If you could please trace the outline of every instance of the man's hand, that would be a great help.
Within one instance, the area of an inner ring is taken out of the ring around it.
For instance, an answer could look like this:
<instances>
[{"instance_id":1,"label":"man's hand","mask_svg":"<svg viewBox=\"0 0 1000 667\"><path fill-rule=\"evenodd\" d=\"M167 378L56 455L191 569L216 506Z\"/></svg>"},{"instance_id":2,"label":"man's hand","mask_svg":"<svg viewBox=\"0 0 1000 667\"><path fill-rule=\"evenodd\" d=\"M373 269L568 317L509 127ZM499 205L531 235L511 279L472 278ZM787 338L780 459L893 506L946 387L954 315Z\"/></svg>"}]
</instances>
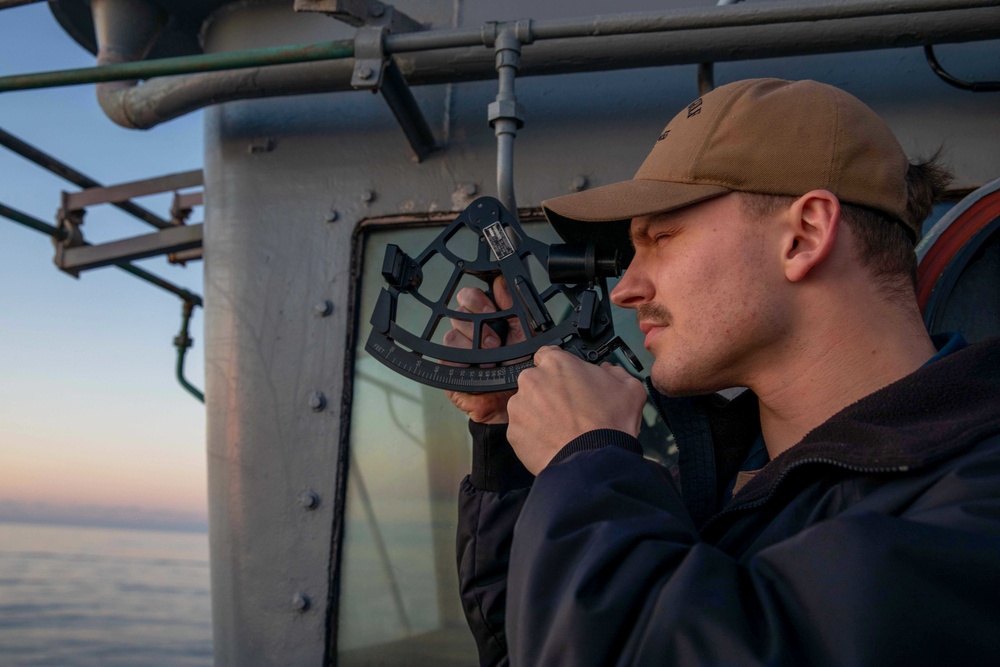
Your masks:
<instances>
[{"instance_id":1,"label":"man's hand","mask_svg":"<svg viewBox=\"0 0 1000 667\"><path fill-rule=\"evenodd\" d=\"M468 415L472 421L487 424L503 424L508 422L507 402L515 394L514 390L477 394L447 391L446 394L453 404ZM458 311L468 313L486 313L497 312L497 305L503 310L510 308L514 303L503 277L497 277L493 285L493 291L496 298L496 304L481 290L467 287L460 290L455 296L459 306ZM445 333L443 340L446 345L467 349L472 349L473 325L468 321L451 319L452 329ZM516 318L510 318L507 345L526 340L520 321ZM481 348L498 348L501 343L499 336L489 326L484 326L482 332Z\"/></svg>"},{"instance_id":2,"label":"man's hand","mask_svg":"<svg viewBox=\"0 0 1000 667\"><path fill-rule=\"evenodd\" d=\"M646 394L642 384L622 368L606 363L596 366L588 363L557 347L550 346L539 349L534 356L535 367L521 372L518 381L518 393L510 399L507 407L510 419L507 436L518 457L531 473L537 475L565 445L578 436L596 429L617 429L637 437Z\"/></svg>"}]
</instances>

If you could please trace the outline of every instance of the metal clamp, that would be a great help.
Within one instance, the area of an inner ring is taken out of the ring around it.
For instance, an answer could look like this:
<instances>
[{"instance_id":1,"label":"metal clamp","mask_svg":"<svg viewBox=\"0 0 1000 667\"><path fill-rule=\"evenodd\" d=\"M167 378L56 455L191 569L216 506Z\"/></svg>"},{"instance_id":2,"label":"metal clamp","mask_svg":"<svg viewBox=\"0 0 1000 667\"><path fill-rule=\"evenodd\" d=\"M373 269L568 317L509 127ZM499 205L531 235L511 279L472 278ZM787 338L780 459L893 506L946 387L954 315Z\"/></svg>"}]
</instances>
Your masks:
<instances>
[{"instance_id":1,"label":"metal clamp","mask_svg":"<svg viewBox=\"0 0 1000 667\"><path fill-rule=\"evenodd\" d=\"M352 88L381 92L404 133L418 163L438 147L433 134L403 75L395 61L384 50L384 39L387 34L411 32L424 29L420 23L389 5L373 0L295 0L295 11L319 11L357 28L354 41L354 68L351 81Z\"/></svg>"},{"instance_id":2,"label":"metal clamp","mask_svg":"<svg viewBox=\"0 0 1000 667\"><path fill-rule=\"evenodd\" d=\"M51 238L55 251L54 264L74 277L79 278L79 271L64 269L66 262L65 256L67 249L86 245L80 228L84 222L85 210L69 208L69 193L62 192L62 204L57 213L57 227L63 234Z\"/></svg>"},{"instance_id":3,"label":"metal clamp","mask_svg":"<svg viewBox=\"0 0 1000 667\"><path fill-rule=\"evenodd\" d=\"M382 86L383 75L387 62L383 46L383 39L388 30L385 24L380 25L370 25L359 27L356 32L354 42L354 57L355 63L351 81L351 86L357 89L377 90ZM387 11L392 12L390 6Z\"/></svg>"}]
</instances>

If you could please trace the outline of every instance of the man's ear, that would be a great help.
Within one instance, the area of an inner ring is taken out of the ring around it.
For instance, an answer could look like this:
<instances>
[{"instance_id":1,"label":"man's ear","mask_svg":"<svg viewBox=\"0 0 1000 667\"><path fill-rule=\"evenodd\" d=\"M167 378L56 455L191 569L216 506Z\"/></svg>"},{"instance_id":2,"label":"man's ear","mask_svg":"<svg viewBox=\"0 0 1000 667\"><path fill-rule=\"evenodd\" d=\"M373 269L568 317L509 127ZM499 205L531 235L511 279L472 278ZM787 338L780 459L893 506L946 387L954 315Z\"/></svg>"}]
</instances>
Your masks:
<instances>
[{"instance_id":1,"label":"man's ear","mask_svg":"<svg viewBox=\"0 0 1000 667\"><path fill-rule=\"evenodd\" d=\"M838 235L841 209L838 197L826 190L814 190L805 194L795 201L786 211L787 216L782 259L786 278L792 282L801 281L816 267L823 263L833 250Z\"/></svg>"}]
</instances>

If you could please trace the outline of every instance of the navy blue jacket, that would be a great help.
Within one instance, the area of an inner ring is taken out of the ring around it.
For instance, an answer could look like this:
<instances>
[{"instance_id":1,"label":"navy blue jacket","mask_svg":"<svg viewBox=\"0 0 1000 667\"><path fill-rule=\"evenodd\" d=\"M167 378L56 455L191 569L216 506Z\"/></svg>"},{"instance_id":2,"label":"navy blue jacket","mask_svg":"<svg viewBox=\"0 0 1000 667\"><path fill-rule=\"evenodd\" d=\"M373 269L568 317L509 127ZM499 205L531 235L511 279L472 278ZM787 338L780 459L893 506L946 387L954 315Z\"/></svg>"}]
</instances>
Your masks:
<instances>
[{"instance_id":1,"label":"navy blue jacket","mask_svg":"<svg viewBox=\"0 0 1000 667\"><path fill-rule=\"evenodd\" d=\"M710 429L716 444L711 452L686 452L681 434L699 426L671 421L681 452L681 495L672 474L643 458L637 441L618 431L593 431L570 443L530 485L530 475L515 465L501 427L474 426L474 473L463 482L460 497L458 559L463 604L484 665L996 665L1000 655L1000 343L965 347L844 409L769 464L727 503L718 490L748 444L753 427L726 426L727 409L740 414L744 425L755 397L739 398L726 407L702 405L717 413ZM726 472L706 475L705 461Z\"/></svg>"}]
</instances>

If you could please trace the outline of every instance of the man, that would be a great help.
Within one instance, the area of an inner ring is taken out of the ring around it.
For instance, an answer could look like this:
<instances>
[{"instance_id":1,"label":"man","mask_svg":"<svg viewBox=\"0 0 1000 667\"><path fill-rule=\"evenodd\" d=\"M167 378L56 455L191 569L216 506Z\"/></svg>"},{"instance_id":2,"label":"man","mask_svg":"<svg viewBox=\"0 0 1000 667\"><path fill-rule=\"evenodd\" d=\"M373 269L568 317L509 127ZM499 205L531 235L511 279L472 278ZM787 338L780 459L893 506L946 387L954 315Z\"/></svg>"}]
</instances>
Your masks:
<instances>
[{"instance_id":1,"label":"man","mask_svg":"<svg viewBox=\"0 0 1000 667\"><path fill-rule=\"evenodd\" d=\"M646 396L641 384L618 367L589 365L556 348L542 348L514 394L451 395L473 420L473 472L461 488L458 554L463 601L485 665L989 664L1000 652L1000 345L966 346L959 335L932 343L915 302L913 244L946 174L933 164L911 165L888 127L860 101L833 87L809 81L750 80L723 86L683 109L667 126L633 180L544 202L549 219L565 237L613 235L627 226L635 256L611 296L616 305L634 309L654 362L651 396L678 439L680 480L643 458L636 438ZM459 297L463 307L477 313L495 308L481 291L466 290ZM457 322L446 341L468 347L470 334ZM745 386L748 390L728 403L710 392ZM498 301L510 296L497 284Z\"/></svg>"}]
</instances>

